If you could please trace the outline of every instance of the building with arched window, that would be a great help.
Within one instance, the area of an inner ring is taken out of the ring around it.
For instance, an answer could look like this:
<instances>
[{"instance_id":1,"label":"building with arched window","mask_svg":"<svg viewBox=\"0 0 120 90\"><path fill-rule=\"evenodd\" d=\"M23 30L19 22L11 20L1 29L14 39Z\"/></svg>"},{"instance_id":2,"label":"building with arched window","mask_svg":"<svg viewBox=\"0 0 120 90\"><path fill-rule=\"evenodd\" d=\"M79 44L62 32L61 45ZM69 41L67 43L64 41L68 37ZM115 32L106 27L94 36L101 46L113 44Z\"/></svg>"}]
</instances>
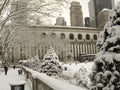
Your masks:
<instances>
[{"instance_id":1,"label":"building with arched window","mask_svg":"<svg viewBox=\"0 0 120 90\"><path fill-rule=\"evenodd\" d=\"M35 57L36 55L38 56L40 60L42 60L44 55L47 51L47 50L50 46L54 48L55 50L55 51L59 57L60 60L62 61L71 60L67 58L69 57L73 57L72 61L73 60L78 60L78 56L81 54L96 54L96 42L99 32L98 28L84 27L83 26L83 19L82 8L79 2L72 2L71 5L70 9L71 11L70 16L71 14L71 25L73 26L59 26L64 24L61 23L65 23L63 17L61 17L56 21L58 21L56 25L54 26L42 26L36 25L32 26L30 25L22 24L22 22L26 22L26 15L26 13L24 17L18 18L13 18L16 22L17 26L16 24L14 27L15 34L11 41L9 41L7 58L11 61L25 60L26 59ZM10 36L13 36L14 32L13 34L12 32ZM13 6L16 11L14 4L13 5ZM16 5L21 3L18 2ZM19 20L24 20L20 22ZM25 6L24 8L26 8Z\"/></svg>"},{"instance_id":2,"label":"building with arched window","mask_svg":"<svg viewBox=\"0 0 120 90\"><path fill-rule=\"evenodd\" d=\"M55 50L59 57L61 61L65 61L68 55L72 55L74 59L72 60L77 60L78 56L78 55L83 54L95 54L96 52L96 42L99 32L99 30L95 28L85 27L76 27L68 26L70 27L64 26L25 26L21 28L20 27L16 35L10 43L9 50L9 60L17 60L31 58L37 55L38 55L40 59L43 59L43 57L50 45L51 46L55 49Z\"/></svg>"}]
</instances>

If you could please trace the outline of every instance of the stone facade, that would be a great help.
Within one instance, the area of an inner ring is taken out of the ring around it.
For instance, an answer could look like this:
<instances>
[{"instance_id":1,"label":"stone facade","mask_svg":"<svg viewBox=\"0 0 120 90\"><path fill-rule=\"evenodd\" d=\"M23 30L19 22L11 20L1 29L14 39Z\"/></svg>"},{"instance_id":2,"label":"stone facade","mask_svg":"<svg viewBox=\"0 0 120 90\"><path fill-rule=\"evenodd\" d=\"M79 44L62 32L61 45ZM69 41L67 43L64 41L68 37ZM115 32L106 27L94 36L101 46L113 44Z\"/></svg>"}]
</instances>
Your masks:
<instances>
[{"instance_id":1,"label":"stone facade","mask_svg":"<svg viewBox=\"0 0 120 90\"><path fill-rule=\"evenodd\" d=\"M65 61L69 59L70 61L70 57L74 58L71 60L77 60L78 55L81 54L95 54L96 52L96 41L98 36L99 30L95 28L80 27L76 27L58 26L20 26L19 30L17 30L17 32L14 38L10 43L9 45L8 60L20 60L31 58L37 55L38 55L40 59L43 59L43 57L50 45L51 46L55 49L55 51L59 57L61 61Z\"/></svg>"}]
</instances>

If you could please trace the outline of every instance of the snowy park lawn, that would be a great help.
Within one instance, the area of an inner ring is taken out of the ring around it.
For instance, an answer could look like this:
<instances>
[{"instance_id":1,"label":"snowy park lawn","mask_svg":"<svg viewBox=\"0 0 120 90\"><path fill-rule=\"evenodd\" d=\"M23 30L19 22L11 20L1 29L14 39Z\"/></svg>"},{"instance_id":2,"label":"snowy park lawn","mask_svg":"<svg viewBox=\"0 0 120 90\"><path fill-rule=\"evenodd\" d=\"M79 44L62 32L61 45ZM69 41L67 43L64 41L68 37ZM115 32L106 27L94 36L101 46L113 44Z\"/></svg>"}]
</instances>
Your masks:
<instances>
[{"instance_id":1,"label":"snowy park lawn","mask_svg":"<svg viewBox=\"0 0 120 90\"><path fill-rule=\"evenodd\" d=\"M89 72L88 73L90 72L93 65L93 62L84 62L82 63L72 63L64 64L63 67L67 67L67 70L66 71L64 70L66 72L68 72L68 71L73 73L77 71L81 68L84 68L82 67L87 68L85 69Z\"/></svg>"},{"instance_id":2,"label":"snowy park lawn","mask_svg":"<svg viewBox=\"0 0 120 90\"><path fill-rule=\"evenodd\" d=\"M82 63L72 63L64 64L63 67L64 68L63 73L61 77L62 78L57 78L65 82L67 82L81 87L83 85L78 84L78 81L75 79L79 79L82 78L82 82L88 81L86 82L89 86L90 81L88 76L91 71L93 64L93 62L84 62ZM67 70L65 70L65 67L67 67ZM80 71L83 70L82 72ZM76 77L75 75L76 73Z\"/></svg>"},{"instance_id":3,"label":"snowy park lawn","mask_svg":"<svg viewBox=\"0 0 120 90\"><path fill-rule=\"evenodd\" d=\"M16 84L20 83L24 81L26 82L25 86L25 90L31 90L31 89L28 84L24 75L18 75L18 69L15 69L15 70L11 68L9 68L7 76L6 74L5 76L4 72L3 68L0 68L0 90L12 90L10 88L10 84L14 84L12 83Z\"/></svg>"}]
</instances>

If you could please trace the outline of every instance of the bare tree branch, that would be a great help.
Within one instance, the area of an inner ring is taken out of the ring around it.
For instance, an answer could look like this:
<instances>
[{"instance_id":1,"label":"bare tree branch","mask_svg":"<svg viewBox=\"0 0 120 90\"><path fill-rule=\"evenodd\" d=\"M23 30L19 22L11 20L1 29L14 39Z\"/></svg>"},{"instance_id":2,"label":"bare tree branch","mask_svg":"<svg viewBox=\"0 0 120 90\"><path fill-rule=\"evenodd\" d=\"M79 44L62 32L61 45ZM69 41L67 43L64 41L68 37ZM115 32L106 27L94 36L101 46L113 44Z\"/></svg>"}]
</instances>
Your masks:
<instances>
[{"instance_id":1,"label":"bare tree branch","mask_svg":"<svg viewBox=\"0 0 120 90\"><path fill-rule=\"evenodd\" d=\"M5 7L9 4L10 0L4 0L4 1L0 9L0 16Z\"/></svg>"}]
</instances>

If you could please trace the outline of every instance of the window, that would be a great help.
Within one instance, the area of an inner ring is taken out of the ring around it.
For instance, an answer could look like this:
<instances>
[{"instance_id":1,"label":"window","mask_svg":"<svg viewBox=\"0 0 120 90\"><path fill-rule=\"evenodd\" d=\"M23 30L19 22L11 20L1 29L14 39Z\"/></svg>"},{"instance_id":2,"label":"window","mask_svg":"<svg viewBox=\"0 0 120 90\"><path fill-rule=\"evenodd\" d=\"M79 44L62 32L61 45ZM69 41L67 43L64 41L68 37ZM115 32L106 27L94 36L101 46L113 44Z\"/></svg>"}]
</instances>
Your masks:
<instances>
[{"instance_id":1,"label":"window","mask_svg":"<svg viewBox=\"0 0 120 90\"><path fill-rule=\"evenodd\" d=\"M78 40L82 40L82 35L80 34L78 34Z\"/></svg>"},{"instance_id":2,"label":"window","mask_svg":"<svg viewBox=\"0 0 120 90\"><path fill-rule=\"evenodd\" d=\"M73 40L74 39L74 35L72 34L69 35L70 40Z\"/></svg>"},{"instance_id":3,"label":"window","mask_svg":"<svg viewBox=\"0 0 120 90\"><path fill-rule=\"evenodd\" d=\"M65 39L65 34L63 33L62 32L60 38L63 39Z\"/></svg>"},{"instance_id":4,"label":"window","mask_svg":"<svg viewBox=\"0 0 120 90\"><path fill-rule=\"evenodd\" d=\"M90 35L88 33L86 36L86 40L90 40Z\"/></svg>"},{"instance_id":5,"label":"window","mask_svg":"<svg viewBox=\"0 0 120 90\"><path fill-rule=\"evenodd\" d=\"M56 37L56 34L54 33L51 34L52 37Z\"/></svg>"},{"instance_id":6,"label":"window","mask_svg":"<svg viewBox=\"0 0 120 90\"><path fill-rule=\"evenodd\" d=\"M95 40L97 40L97 35L94 35L93 38Z\"/></svg>"},{"instance_id":7,"label":"window","mask_svg":"<svg viewBox=\"0 0 120 90\"><path fill-rule=\"evenodd\" d=\"M41 36L44 37L46 36L46 33L42 33Z\"/></svg>"}]
</instances>

